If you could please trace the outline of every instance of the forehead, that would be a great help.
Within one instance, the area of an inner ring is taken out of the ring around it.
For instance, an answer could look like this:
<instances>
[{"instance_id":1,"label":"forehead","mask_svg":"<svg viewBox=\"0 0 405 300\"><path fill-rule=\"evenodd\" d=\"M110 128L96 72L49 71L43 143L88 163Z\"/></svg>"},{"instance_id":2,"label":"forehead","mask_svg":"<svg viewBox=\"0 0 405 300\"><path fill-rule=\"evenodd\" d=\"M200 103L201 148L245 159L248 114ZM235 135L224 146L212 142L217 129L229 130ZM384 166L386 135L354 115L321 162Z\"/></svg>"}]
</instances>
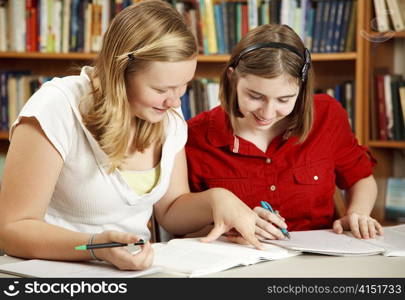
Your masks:
<instances>
[{"instance_id":1,"label":"forehead","mask_svg":"<svg viewBox=\"0 0 405 300\"><path fill-rule=\"evenodd\" d=\"M266 78L250 74L241 77L238 82L238 86L242 88L249 89L260 93L266 95L271 95L275 97L285 95L289 93L295 93L299 88L299 86L296 79L288 75L281 75L277 77L271 78Z\"/></svg>"},{"instance_id":2,"label":"forehead","mask_svg":"<svg viewBox=\"0 0 405 300\"><path fill-rule=\"evenodd\" d=\"M196 59L189 60L174 62L161 62L155 61L150 63L148 67L142 72L138 73L137 76L138 77L150 84L155 84L161 86L177 86L185 83L189 81L193 78L196 66Z\"/></svg>"}]
</instances>

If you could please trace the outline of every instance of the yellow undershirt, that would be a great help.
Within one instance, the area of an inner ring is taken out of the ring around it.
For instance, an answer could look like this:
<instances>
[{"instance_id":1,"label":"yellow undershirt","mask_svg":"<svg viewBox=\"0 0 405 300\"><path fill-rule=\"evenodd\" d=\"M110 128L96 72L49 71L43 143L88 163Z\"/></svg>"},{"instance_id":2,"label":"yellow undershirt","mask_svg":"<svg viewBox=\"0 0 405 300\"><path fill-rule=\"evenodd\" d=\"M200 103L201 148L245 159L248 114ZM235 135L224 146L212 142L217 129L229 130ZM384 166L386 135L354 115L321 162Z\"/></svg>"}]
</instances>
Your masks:
<instances>
[{"instance_id":1,"label":"yellow undershirt","mask_svg":"<svg viewBox=\"0 0 405 300\"><path fill-rule=\"evenodd\" d=\"M155 187L158 182L160 174L160 163L154 168L149 170L143 171L125 170L121 170L120 172L122 176L129 186L133 189L136 194L141 195L148 193Z\"/></svg>"}]
</instances>

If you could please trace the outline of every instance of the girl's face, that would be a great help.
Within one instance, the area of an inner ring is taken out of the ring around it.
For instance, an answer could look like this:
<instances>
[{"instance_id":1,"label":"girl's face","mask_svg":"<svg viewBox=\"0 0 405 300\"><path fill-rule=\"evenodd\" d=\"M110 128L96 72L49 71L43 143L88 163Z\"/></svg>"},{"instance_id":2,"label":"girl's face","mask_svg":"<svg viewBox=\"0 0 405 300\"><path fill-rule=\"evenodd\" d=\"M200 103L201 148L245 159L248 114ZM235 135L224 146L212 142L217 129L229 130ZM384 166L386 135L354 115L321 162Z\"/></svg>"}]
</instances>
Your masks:
<instances>
[{"instance_id":1,"label":"girl's face","mask_svg":"<svg viewBox=\"0 0 405 300\"><path fill-rule=\"evenodd\" d=\"M148 68L128 78L126 84L128 100L131 108L132 115L149 122L154 123L161 121L164 117L168 109L172 108L176 108L181 105L180 98L185 92L187 87L187 83L193 78L196 67L196 59L175 62L151 62Z\"/></svg>"},{"instance_id":2,"label":"girl's face","mask_svg":"<svg viewBox=\"0 0 405 300\"><path fill-rule=\"evenodd\" d=\"M239 108L244 117L237 119L238 124L241 128L249 130L269 130L275 124L286 117L293 111L299 92L299 86L293 78L287 75L281 75L277 77L269 79L253 75L249 75L239 78L237 85L237 91Z\"/></svg>"}]
</instances>

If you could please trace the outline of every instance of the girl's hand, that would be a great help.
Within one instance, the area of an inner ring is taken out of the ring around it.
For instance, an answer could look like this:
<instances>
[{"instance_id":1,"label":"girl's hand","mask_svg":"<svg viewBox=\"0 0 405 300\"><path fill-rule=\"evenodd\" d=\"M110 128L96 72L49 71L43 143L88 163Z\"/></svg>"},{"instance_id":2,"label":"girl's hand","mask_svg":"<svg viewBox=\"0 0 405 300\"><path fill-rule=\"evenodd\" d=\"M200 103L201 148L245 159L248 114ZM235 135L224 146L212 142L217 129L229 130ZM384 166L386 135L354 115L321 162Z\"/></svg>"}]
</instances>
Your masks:
<instances>
[{"instance_id":1,"label":"girl's hand","mask_svg":"<svg viewBox=\"0 0 405 300\"><path fill-rule=\"evenodd\" d=\"M375 238L377 234L379 235L383 235L383 229L379 222L367 215L360 214L354 213L350 213L337 220L333 224L333 231L339 234L346 230L350 230L355 237L360 239L361 238L366 239L371 238Z\"/></svg>"},{"instance_id":2,"label":"girl's hand","mask_svg":"<svg viewBox=\"0 0 405 300\"><path fill-rule=\"evenodd\" d=\"M256 221L256 230L255 234L256 238L260 240L269 239L285 239L285 237L279 228L287 228L287 224L285 223L285 219L280 216L269 211L268 210L258 206L253 209L257 216ZM232 229L226 233L227 239L232 242L245 245L248 244L244 238L243 238L236 230Z\"/></svg>"},{"instance_id":3,"label":"girl's hand","mask_svg":"<svg viewBox=\"0 0 405 300\"><path fill-rule=\"evenodd\" d=\"M258 249L263 249L263 247L255 235L256 229L256 222L257 216L250 208L231 192L225 189L219 188L213 189L213 194L210 201L211 205L214 223L214 227L207 236L200 240L204 242L210 242L220 237L224 233L233 228L250 244L254 246Z\"/></svg>"},{"instance_id":4,"label":"girl's hand","mask_svg":"<svg viewBox=\"0 0 405 300\"><path fill-rule=\"evenodd\" d=\"M287 224L285 223L285 219L280 216L280 215L273 213L268 210L262 207L258 206L253 209L253 210L258 216L256 220L256 236L260 239L284 239L285 237L283 233L281 232L280 228L287 228Z\"/></svg>"},{"instance_id":5,"label":"girl's hand","mask_svg":"<svg viewBox=\"0 0 405 300\"><path fill-rule=\"evenodd\" d=\"M131 254L126 247L121 247L94 249L93 251L96 257L112 264L121 270L143 270L149 268L152 264L154 256L153 249L148 241L142 246L140 246L141 250L135 254ZM110 230L108 230L96 235L93 240L93 244L100 243L106 243L115 242L131 244L140 240L140 237L133 234Z\"/></svg>"}]
</instances>

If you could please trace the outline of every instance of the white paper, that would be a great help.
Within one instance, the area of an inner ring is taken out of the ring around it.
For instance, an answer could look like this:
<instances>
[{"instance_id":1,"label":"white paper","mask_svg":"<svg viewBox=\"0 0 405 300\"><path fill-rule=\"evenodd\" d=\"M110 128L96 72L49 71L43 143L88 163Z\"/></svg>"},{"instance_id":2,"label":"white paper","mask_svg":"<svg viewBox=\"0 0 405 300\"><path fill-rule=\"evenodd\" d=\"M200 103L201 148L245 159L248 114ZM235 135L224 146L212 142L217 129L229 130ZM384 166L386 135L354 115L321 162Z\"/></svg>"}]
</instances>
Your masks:
<instances>
[{"instance_id":1,"label":"white paper","mask_svg":"<svg viewBox=\"0 0 405 300\"><path fill-rule=\"evenodd\" d=\"M163 267L167 273L180 273L191 277L204 275L221 271L237 266L254 264L264 260L272 260L286 258L300 254L299 252L291 251L277 246L269 245L265 245L265 251L255 249L251 246L247 246L230 243L223 240L219 240L209 243L200 242L198 237L191 239L175 239L170 241L165 245L155 245L155 256L154 265Z\"/></svg>"},{"instance_id":2,"label":"white paper","mask_svg":"<svg viewBox=\"0 0 405 300\"><path fill-rule=\"evenodd\" d=\"M345 256L357 256L372 255L382 253L386 250L384 247L367 243L362 240L351 237L345 234L337 234L330 230L312 230L308 231L304 231L290 232L291 240L265 240L264 242L282 246L291 249L306 252L316 253L328 255Z\"/></svg>"},{"instance_id":3,"label":"white paper","mask_svg":"<svg viewBox=\"0 0 405 300\"><path fill-rule=\"evenodd\" d=\"M367 242L377 246L385 248L385 252L383 254L386 256L405 256L405 224L396 226L389 227L385 227L383 236L379 236L375 239L365 240Z\"/></svg>"},{"instance_id":4,"label":"white paper","mask_svg":"<svg viewBox=\"0 0 405 300\"><path fill-rule=\"evenodd\" d=\"M94 277L99 278L128 278L137 277L161 271L161 268L156 267L152 267L146 270L138 271L123 271L118 269L113 265L101 262L67 262L33 259L35 260L30 260L0 265L0 271L25 277L36 277L75 278L81 277L84 278Z\"/></svg>"}]
</instances>

